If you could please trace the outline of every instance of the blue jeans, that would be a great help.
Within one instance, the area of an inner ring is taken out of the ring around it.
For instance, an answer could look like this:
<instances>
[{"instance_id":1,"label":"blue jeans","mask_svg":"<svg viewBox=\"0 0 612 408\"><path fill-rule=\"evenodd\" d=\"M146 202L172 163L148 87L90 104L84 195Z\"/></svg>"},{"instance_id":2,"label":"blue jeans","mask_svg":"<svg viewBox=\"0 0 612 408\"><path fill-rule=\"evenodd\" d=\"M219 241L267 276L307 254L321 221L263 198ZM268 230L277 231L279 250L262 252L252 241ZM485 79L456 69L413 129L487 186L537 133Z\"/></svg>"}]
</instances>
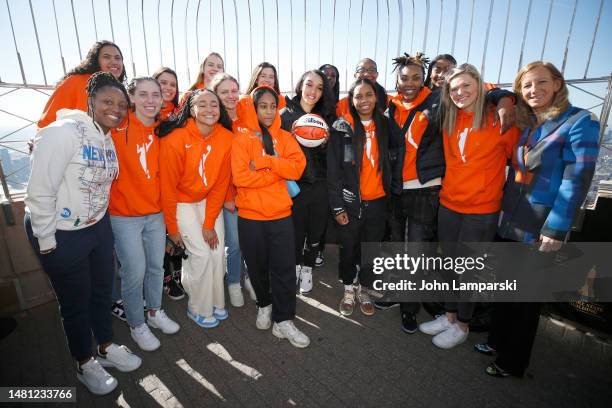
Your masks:
<instances>
[{"instance_id":1,"label":"blue jeans","mask_svg":"<svg viewBox=\"0 0 612 408\"><path fill-rule=\"evenodd\" d=\"M225 233L225 245L227 248L227 283L230 284L239 283L241 278L241 272L243 263L242 260L242 255L239 243L238 234L238 216L237 211L233 213L224 208L223 209L223 213Z\"/></svg>"},{"instance_id":2,"label":"blue jeans","mask_svg":"<svg viewBox=\"0 0 612 408\"><path fill-rule=\"evenodd\" d=\"M116 253L120 265L119 272L121 279L121 291L128 324L132 327L136 327L145 322L143 310L143 286L148 309L159 310L161 306L163 279L163 262L165 247L165 238L166 230L162 212L138 217L111 216L111 221L115 242Z\"/></svg>"}]
</instances>

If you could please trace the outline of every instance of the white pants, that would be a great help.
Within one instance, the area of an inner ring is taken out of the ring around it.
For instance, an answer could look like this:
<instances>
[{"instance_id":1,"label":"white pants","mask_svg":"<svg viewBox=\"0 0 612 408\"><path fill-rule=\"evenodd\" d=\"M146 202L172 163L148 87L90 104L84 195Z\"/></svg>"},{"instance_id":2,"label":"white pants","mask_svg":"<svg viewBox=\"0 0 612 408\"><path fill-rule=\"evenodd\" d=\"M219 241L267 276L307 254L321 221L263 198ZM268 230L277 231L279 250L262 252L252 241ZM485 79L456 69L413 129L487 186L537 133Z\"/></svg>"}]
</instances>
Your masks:
<instances>
[{"instance_id":1,"label":"white pants","mask_svg":"<svg viewBox=\"0 0 612 408\"><path fill-rule=\"evenodd\" d=\"M222 211L217 218L214 227L219 243L216 249L212 250L203 238L203 226L206 204L206 199L196 203L177 203L177 221L180 233L186 248L188 258L182 262L182 273L181 282L189 298L188 307L194 313L207 317L213 317L213 306L220 309L225 308L224 291L224 227Z\"/></svg>"}]
</instances>

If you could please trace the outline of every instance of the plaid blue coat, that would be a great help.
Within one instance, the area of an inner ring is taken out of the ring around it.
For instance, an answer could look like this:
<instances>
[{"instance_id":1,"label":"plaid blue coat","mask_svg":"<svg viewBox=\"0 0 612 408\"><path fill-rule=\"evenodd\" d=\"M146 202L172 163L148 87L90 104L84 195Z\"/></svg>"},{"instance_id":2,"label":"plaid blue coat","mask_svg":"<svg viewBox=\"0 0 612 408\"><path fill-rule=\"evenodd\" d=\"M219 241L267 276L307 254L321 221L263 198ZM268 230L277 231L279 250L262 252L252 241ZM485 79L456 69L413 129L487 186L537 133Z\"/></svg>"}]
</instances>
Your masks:
<instances>
[{"instance_id":1,"label":"plaid blue coat","mask_svg":"<svg viewBox=\"0 0 612 408\"><path fill-rule=\"evenodd\" d=\"M512 167L509 173L504 195L498 233L502 237L523 242L538 240L540 234L558 240L564 240L580 207L586 196L594 173L599 151L598 141L600 124L595 116L586 110L570 106L567 110L554 119L549 119L535 129L524 129L514 154Z\"/></svg>"}]
</instances>

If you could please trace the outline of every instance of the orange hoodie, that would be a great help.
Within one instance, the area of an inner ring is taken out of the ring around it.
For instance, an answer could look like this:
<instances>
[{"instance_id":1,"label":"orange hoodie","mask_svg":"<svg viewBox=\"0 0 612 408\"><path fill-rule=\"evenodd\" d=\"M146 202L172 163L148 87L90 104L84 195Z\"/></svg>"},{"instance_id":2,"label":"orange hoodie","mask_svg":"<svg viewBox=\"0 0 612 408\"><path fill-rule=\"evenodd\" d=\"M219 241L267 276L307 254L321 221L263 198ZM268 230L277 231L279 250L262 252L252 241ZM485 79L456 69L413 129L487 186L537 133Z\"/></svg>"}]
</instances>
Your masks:
<instances>
[{"instance_id":1,"label":"orange hoodie","mask_svg":"<svg viewBox=\"0 0 612 408\"><path fill-rule=\"evenodd\" d=\"M473 114L459 109L455 126L451 135L443 132L444 151L446 164L446 171L440 194L440 203L451 210L466 214L479 214L494 213L500 210L503 188L505 181L505 170L507 159L511 157L520 135L518 129L513 127L501 136L499 122L493 127L493 112L488 113L486 125L482 128L476 130L472 129Z\"/></svg>"},{"instance_id":2,"label":"orange hoodie","mask_svg":"<svg viewBox=\"0 0 612 408\"><path fill-rule=\"evenodd\" d=\"M277 156L272 156L265 154L262 141L259 135L260 129L255 108L251 98L245 98L238 113L237 129L232 148L232 172L234 184L237 188L236 204L239 216L247 219L258 220L273 220L291 216L292 201L287 190L286 180L295 180L299 179L306 165L306 160L301 149L293 136L280 128L281 124L280 116L277 111L274 121L268 129L272 137ZM256 170L251 170L249 164L252 160Z\"/></svg>"},{"instance_id":3,"label":"orange hoodie","mask_svg":"<svg viewBox=\"0 0 612 408\"><path fill-rule=\"evenodd\" d=\"M158 119L159 121L163 121L167 119L173 114L177 111L177 109L173 102L165 102L165 106L162 106L162 107L158 115Z\"/></svg>"},{"instance_id":4,"label":"orange hoodie","mask_svg":"<svg viewBox=\"0 0 612 408\"><path fill-rule=\"evenodd\" d=\"M422 137L428 125L428 118L421 112L417 112L405 135L404 134L405 152L402 174L403 181L413 180L417 179L416 161L418 147ZM389 103L393 103L396 107L394 114L394 119L400 129L404 126L406 121L412 110L422 103L431 93L430 89L426 87L422 87L415 99L407 103L403 101L403 97L399 94L391 97Z\"/></svg>"},{"instance_id":5,"label":"orange hoodie","mask_svg":"<svg viewBox=\"0 0 612 408\"><path fill-rule=\"evenodd\" d=\"M161 139L160 157L161 195L165 221L168 232L175 235L178 231L176 216L177 203L195 203L207 199L203 229L213 229L218 215L222 208L230 180L230 158L233 134L218 123L214 127L212 133L205 137L201 135L194 119L190 117L183 128L177 128L168 135Z\"/></svg>"},{"instance_id":6,"label":"orange hoodie","mask_svg":"<svg viewBox=\"0 0 612 408\"><path fill-rule=\"evenodd\" d=\"M83 110L84 112L88 111L86 85L92 74L74 74L63 80L56 88L48 100L41 116L37 124L38 128L43 128L56 120L56 112L62 108Z\"/></svg>"},{"instance_id":7,"label":"orange hoodie","mask_svg":"<svg viewBox=\"0 0 612 408\"><path fill-rule=\"evenodd\" d=\"M123 216L141 216L158 213L162 210L161 205L159 169L159 138L153 133L157 123L151 126L145 126L139 121L134 113L129 111L129 122L127 128L119 129L112 129L111 133L119 162L120 172L112 184L109 207L110 215Z\"/></svg>"}]
</instances>

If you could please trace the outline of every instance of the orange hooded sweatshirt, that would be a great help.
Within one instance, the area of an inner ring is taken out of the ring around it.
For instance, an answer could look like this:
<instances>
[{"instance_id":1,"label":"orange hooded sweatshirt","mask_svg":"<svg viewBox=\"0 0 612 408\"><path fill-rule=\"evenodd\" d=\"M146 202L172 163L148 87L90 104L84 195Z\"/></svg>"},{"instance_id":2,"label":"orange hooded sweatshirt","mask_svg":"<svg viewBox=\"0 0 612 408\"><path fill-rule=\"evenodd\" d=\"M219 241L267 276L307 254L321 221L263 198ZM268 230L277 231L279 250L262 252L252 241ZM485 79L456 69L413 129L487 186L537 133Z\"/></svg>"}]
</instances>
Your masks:
<instances>
[{"instance_id":1,"label":"orange hooded sweatshirt","mask_svg":"<svg viewBox=\"0 0 612 408\"><path fill-rule=\"evenodd\" d=\"M501 135L499 122L493 127L493 112L489 112L486 118L486 123L484 128L472 130L473 114L459 109L455 125L452 135L443 132L444 153L446 164L446 172L442 182L442 188L440 192L440 203L451 210L466 214L481 214L494 213L500 210L504 184L506 176L505 171L507 159L512 157L513 150L518 142L520 134L516 126Z\"/></svg>"},{"instance_id":2,"label":"orange hooded sweatshirt","mask_svg":"<svg viewBox=\"0 0 612 408\"><path fill-rule=\"evenodd\" d=\"M277 156L272 156L265 154L260 135L260 129L254 104L252 98L246 98L239 105L235 137L233 142L231 158L233 181L237 189L236 204L239 216L247 219L258 220L274 220L290 216L293 203L287 189L286 180L299 180L306 164L306 160L295 138L289 133L280 128L281 124L280 116L277 110L273 123L268 129L272 137L274 146ZM252 160L255 166L255 170L251 170L249 164Z\"/></svg>"},{"instance_id":3,"label":"orange hooded sweatshirt","mask_svg":"<svg viewBox=\"0 0 612 408\"><path fill-rule=\"evenodd\" d=\"M131 110L128 115L129 119L128 127L120 129L112 129L111 134L115 147L120 168L118 176L112 184L109 207L110 215L121 216L141 216L158 213L162 210L161 205L159 169L159 140L154 131L157 122L151 126L144 126Z\"/></svg>"},{"instance_id":4,"label":"orange hooded sweatshirt","mask_svg":"<svg viewBox=\"0 0 612 408\"><path fill-rule=\"evenodd\" d=\"M201 135L194 118L189 118L183 128L177 128L168 135L161 138L160 159L161 193L163 210L167 229L170 234L178 234L178 227L176 217L177 202L194 203L206 199L206 205L203 229L213 229L218 215L222 208L230 180L230 159L233 134L218 123L214 127L212 133L205 137Z\"/></svg>"},{"instance_id":5,"label":"orange hooded sweatshirt","mask_svg":"<svg viewBox=\"0 0 612 408\"><path fill-rule=\"evenodd\" d=\"M87 98L88 98L86 89L87 83L92 74L74 74L63 80L56 88L48 100L41 116L37 124L38 128L43 128L56 120L56 112L60 109L66 108L69 109L77 109L86 112L88 111Z\"/></svg>"},{"instance_id":6,"label":"orange hooded sweatshirt","mask_svg":"<svg viewBox=\"0 0 612 408\"><path fill-rule=\"evenodd\" d=\"M402 174L403 181L413 180L417 179L416 161L418 147L422 137L428 125L428 118L421 112L417 112L405 135L403 135L405 144L404 160ZM394 119L400 129L404 126L406 121L412 110L422 103L431 94L431 90L426 87L422 87L414 100L407 103L403 101L403 97L399 94L392 96L389 103L393 103L396 107L394 114Z\"/></svg>"},{"instance_id":7,"label":"orange hooded sweatshirt","mask_svg":"<svg viewBox=\"0 0 612 408\"><path fill-rule=\"evenodd\" d=\"M158 119L159 121L163 121L167 119L173 114L177 111L177 107L175 106L173 102L164 102L165 106L162 106L162 107L158 115Z\"/></svg>"}]
</instances>

